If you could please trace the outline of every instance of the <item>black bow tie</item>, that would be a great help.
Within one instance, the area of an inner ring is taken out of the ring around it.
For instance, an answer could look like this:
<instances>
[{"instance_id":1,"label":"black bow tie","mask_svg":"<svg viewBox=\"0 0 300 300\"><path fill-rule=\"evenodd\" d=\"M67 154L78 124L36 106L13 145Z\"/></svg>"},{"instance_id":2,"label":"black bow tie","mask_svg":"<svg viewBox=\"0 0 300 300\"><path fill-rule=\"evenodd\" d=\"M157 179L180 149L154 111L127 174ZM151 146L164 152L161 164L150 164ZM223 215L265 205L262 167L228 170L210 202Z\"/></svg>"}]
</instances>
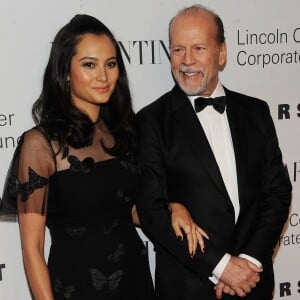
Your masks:
<instances>
[{"instance_id":1,"label":"black bow tie","mask_svg":"<svg viewBox=\"0 0 300 300\"><path fill-rule=\"evenodd\" d=\"M226 104L226 97L224 96L220 96L222 97L210 98L205 98L199 97L194 100L195 111L198 112L202 111L207 105L212 105L216 111L217 111L221 114L223 114L225 110Z\"/></svg>"}]
</instances>

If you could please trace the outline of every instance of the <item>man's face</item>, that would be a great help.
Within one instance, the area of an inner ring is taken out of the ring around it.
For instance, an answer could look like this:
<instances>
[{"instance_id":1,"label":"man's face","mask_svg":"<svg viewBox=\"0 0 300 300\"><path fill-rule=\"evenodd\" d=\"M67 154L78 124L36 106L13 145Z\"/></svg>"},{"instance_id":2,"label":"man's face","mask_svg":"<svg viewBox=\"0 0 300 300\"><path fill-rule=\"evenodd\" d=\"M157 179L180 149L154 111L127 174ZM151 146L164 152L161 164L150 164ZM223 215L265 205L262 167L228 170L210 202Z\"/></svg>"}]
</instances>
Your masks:
<instances>
[{"instance_id":1,"label":"man's face","mask_svg":"<svg viewBox=\"0 0 300 300\"><path fill-rule=\"evenodd\" d=\"M170 29L170 44L171 66L172 72L175 79L182 90L188 95L197 95L210 96L214 90L218 82L218 74L220 67L225 66L226 56L226 43L220 44L217 41L217 28L213 18L209 13L200 11L200 12L178 16L173 22Z\"/></svg>"}]
</instances>

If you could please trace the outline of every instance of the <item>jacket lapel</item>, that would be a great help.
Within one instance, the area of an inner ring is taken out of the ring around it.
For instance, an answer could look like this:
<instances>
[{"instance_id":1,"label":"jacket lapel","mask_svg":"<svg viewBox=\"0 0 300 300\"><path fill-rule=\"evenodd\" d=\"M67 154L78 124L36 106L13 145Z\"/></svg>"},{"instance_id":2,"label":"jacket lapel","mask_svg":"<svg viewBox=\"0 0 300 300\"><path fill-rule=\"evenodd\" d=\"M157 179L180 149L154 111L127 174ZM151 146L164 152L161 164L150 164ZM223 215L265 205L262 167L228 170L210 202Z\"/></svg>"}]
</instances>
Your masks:
<instances>
[{"instance_id":1,"label":"jacket lapel","mask_svg":"<svg viewBox=\"0 0 300 300\"><path fill-rule=\"evenodd\" d=\"M246 182L246 175L248 162L247 153L247 137L246 122L245 113L241 104L235 93L225 89L227 100L227 108L226 110L232 138L235 156L237 173L238 189L239 195L240 207L242 210L243 200L243 193Z\"/></svg>"},{"instance_id":2,"label":"jacket lapel","mask_svg":"<svg viewBox=\"0 0 300 300\"><path fill-rule=\"evenodd\" d=\"M189 100L184 93L180 90L178 86L175 86L173 90L172 97L172 106L174 117L178 123L186 139L187 143L191 150L201 163L204 168L216 186L219 190L225 197L229 199L229 197L218 166L208 141L206 137L205 133Z\"/></svg>"}]
</instances>

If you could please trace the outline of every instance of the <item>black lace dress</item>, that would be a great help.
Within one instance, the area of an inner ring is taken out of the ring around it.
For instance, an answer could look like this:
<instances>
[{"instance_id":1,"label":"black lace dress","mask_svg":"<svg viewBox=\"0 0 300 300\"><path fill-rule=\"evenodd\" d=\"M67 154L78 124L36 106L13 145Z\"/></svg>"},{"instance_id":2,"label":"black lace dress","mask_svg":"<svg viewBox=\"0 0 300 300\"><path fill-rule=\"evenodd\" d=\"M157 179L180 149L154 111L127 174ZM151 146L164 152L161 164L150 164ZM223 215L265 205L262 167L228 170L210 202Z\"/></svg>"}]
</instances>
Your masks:
<instances>
[{"instance_id":1,"label":"black lace dress","mask_svg":"<svg viewBox=\"0 0 300 300\"><path fill-rule=\"evenodd\" d=\"M56 143L46 138L47 134L34 128L23 135L16 151L5 186L0 211L8 213L38 213L46 216L46 222L51 234L51 245L48 263L51 282L55 299L80 299L84 300L103 299L133 300L138 299L143 300L152 299L153 293L152 281L149 269L147 251L136 231L131 218L131 194L136 185L138 173L134 160L131 156L117 157L111 157L104 152L98 140L104 136L100 129L96 131L93 145L79 149L69 148L69 155L63 160Z\"/></svg>"}]
</instances>

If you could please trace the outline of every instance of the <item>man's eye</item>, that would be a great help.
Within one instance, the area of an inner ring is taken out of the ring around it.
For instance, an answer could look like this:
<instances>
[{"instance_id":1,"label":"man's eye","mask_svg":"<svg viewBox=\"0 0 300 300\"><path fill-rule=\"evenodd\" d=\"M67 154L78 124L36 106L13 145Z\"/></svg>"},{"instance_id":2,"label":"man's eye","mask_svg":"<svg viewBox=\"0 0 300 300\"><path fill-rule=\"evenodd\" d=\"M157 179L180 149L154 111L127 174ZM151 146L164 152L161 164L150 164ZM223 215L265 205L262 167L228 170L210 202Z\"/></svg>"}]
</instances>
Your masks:
<instances>
[{"instance_id":1,"label":"man's eye","mask_svg":"<svg viewBox=\"0 0 300 300\"><path fill-rule=\"evenodd\" d=\"M198 46L194 48L194 50L196 53L200 53L204 51L205 49L205 48L201 46Z\"/></svg>"},{"instance_id":2,"label":"man's eye","mask_svg":"<svg viewBox=\"0 0 300 300\"><path fill-rule=\"evenodd\" d=\"M179 55L185 54L184 53L184 49L182 48L172 48L171 50L174 54Z\"/></svg>"}]
</instances>

